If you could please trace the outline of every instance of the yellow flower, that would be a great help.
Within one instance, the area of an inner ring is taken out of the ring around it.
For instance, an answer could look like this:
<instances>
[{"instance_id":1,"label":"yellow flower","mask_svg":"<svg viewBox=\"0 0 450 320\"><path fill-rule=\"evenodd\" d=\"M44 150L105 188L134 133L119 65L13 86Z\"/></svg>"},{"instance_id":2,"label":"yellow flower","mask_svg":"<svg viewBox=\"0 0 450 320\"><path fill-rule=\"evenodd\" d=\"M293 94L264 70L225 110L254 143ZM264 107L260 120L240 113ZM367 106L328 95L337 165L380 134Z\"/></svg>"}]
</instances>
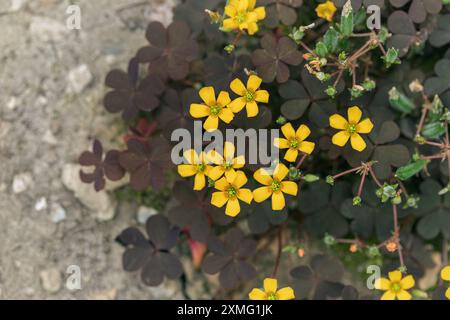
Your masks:
<instances>
[{"instance_id":1,"label":"yellow flower","mask_svg":"<svg viewBox=\"0 0 450 320\"><path fill-rule=\"evenodd\" d=\"M335 13L337 9L333 2L331 1L326 1L326 2L317 6L316 9L317 16L326 20L330 22L332 21Z\"/></svg>"},{"instance_id":2,"label":"yellow flower","mask_svg":"<svg viewBox=\"0 0 450 320\"><path fill-rule=\"evenodd\" d=\"M205 187L206 183L206 178L211 168L208 164L205 153L201 152L199 156L195 151L196 150L191 149L184 152L184 157L189 164L182 164L178 165L178 173L183 177L189 177L195 175L194 184L194 190L201 190Z\"/></svg>"},{"instance_id":3,"label":"yellow flower","mask_svg":"<svg viewBox=\"0 0 450 320\"><path fill-rule=\"evenodd\" d=\"M234 30L238 29L242 31L247 30L248 34L251 35L255 34L258 30L257 21L264 19L266 15L265 8L261 7L255 8L256 0L231 0L225 8L225 15L230 18L225 19L223 23L223 27L227 29Z\"/></svg>"},{"instance_id":4,"label":"yellow flower","mask_svg":"<svg viewBox=\"0 0 450 320\"><path fill-rule=\"evenodd\" d=\"M247 88L240 79L236 79L231 82L230 87L233 92L240 97L235 99L234 101L230 103L229 107L233 113L237 113L241 111L246 106L247 116L250 117L255 117L259 111L257 102L268 103L269 99L269 95L268 91L264 90L258 90L262 82L262 79L255 75L251 75L247 82Z\"/></svg>"},{"instance_id":5,"label":"yellow flower","mask_svg":"<svg viewBox=\"0 0 450 320\"><path fill-rule=\"evenodd\" d=\"M224 145L223 156L215 150L210 151L207 156L210 163L217 165L214 167L212 167L209 173L209 177L214 181L218 179L224 175L228 181L234 181L236 174L236 169L242 168L245 164L245 156L234 157L235 153L235 148L232 143L227 141Z\"/></svg>"},{"instance_id":6,"label":"yellow flower","mask_svg":"<svg viewBox=\"0 0 450 320\"><path fill-rule=\"evenodd\" d=\"M248 181L243 171L237 171L233 180L230 183L224 176L219 180L215 182L215 188L220 191L212 193L211 204L215 206L220 208L227 204L225 212L228 216L234 217L240 213L240 207L239 200L246 202L248 204L250 204L253 198L251 190L242 188Z\"/></svg>"},{"instance_id":7,"label":"yellow flower","mask_svg":"<svg viewBox=\"0 0 450 320\"><path fill-rule=\"evenodd\" d=\"M219 124L219 119L228 124L233 120L234 116L233 112L227 107L230 104L231 100L228 93L223 91L221 91L216 101L215 91L213 87L205 87L200 90L199 94L204 103L205 104L190 104L190 113L192 117L197 118L202 118L207 117L206 121L205 121L203 126L205 130L209 132L213 131L217 129Z\"/></svg>"},{"instance_id":8,"label":"yellow flower","mask_svg":"<svg viewBox=\"0 0 450 320\"><path fill-rule=\"evenodd\" d=\"M371 132L373 128L373 124L369 118L360 121L362 116L362 112L360 108L355 106L348 109L348 121L343 117L337 113L329 117L330 127L337 129L342 130L334 135L332 139L333 144L343 147L347 142L350 138L352 148L360 152L366 148L366 144L360 134L367 134Z\"/></svg>"},{"instance_id":9,"label":"yellow flower","mask_svg":"<svg viewBox=\"0 0 450 320\"><path fill-rule=\"evenodd\" d=\"M385 278L379 278L375 283L375 289L386 291L382 296L380 300L396 300L394 299L403 300L410 300L412 297L408 290L414 287L415 283L414 276L408 275L402 279L402 272L398 271L389 272L389 279Z\"/></svg>"},{"instance_id":10,"label":"yellow flower","mask_svg":"<svg viewBox=\"0 0 450 320\"><path fill-rule=\"evenodd\" d=\"M274 142L275 146L281 149L288 149L285 155L284 159L290 162L295 162L298 156L299 151L307 154L311 154L315 147L315 143L307 141L304 141L311 133L310 129L305 125L302 125L295 131L291 124L287 122L281 129L283 134L286 139L282 138L276 138Z\"/></svg>"},{"instance_id":11,"label":"yellow flower","mask_svg":"<svg viewBox=\"0 0 450 320\"><path fill-rule=\"evenodd\" d=\"M254 288L249 294L249 299L254 300L290 300L295 299L293 288L287 287L277 290L277 280L272 278L266 278L264 281L264 291L258 288Z\"/></svg>"},{"instance_id":12,"label":"yellow flower","mask_svg":"<svg viewBox=\"0 0 450 320\"><path fill-rule=\"evenodd\" d=\"M441 278L446 281L450 281L450 266L446 266L446 267L442 269L441 274ZM446 298L450 300L450 288L448 288L445 294Z\"/></svg>"},{"instance_id":13,"label":"yellow flower","mask_svg":"<svg viewBox=\"0 0 450 320\"><path fill-rule=\"evenodd\" d=\"M254 174L254 178L259 182L265 186L261 187L253 191L253 196L255 201L259 203L264 201L271 196L272 198L272 210L282 210L285 206L285 202L284 193L295 196L298 191L298 187L297 183L290 181L283 181L288 174L289 170L285 165L280 163L276 167L272 176L263 168L257 170Z\"/></svg>"}]
</instances>

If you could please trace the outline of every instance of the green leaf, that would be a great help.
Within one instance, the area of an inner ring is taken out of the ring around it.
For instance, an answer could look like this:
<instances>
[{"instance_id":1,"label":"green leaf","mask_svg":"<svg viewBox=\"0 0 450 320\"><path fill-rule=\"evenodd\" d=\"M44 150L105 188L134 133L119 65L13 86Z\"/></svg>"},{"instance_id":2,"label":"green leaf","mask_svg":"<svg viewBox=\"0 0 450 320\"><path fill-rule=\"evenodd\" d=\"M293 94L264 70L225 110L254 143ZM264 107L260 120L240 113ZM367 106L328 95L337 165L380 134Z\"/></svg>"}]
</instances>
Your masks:
<instances>
[{"instance_id":1,"label":"green leaf","mask_svg":"<svg viewBox=\"0 0 450 320\"><path fill-rule=\"evenodd\" d=\"M322 42L318 42L316 45L315 51L318 56L322 58L325 58L328 54L328 50L326 45Z\"/></svg>"},{"instance_id":2,"label":"green leaf","mask_svg":"<svg viewBox=\"0 0 450 320\"><path fill-rule=\"evenodd\" d=\"M332 27L331 26L325 34L323 39L323 43L324 43L328 51L329 52L334 53L337 49L339 41L339 33Z\"/></svg>"},{"instance_id":3,"label":"green leaf","mask_svg":"<svg viewBox=\"0 0 450 320\"><path fill-rule=\"evenodd\" d=\"M441 122L433 122L425 125L422 130L422 135L427 138L432 139L438 138L444 134L445 132L445 125Z\"/></svg>"},{"instance_id":4,"label":"green leaf","mask_svg":"<svg viewBox=\"0 0 450 320\"><path fill-rule=\"evenodd\" d=\"M405 166L398 168L395 175L399 179L403 181L404 181L410 178L424 169L428 161L420 159Z\"/></svg>"},{"instance_id":5,"label":"green leaf","mask_svg":"<svg viewBox=\"0 0 450 320\"><path fill-rule=\"evenodd\" d=\"M410 113L415 109L415 105L412 100L407 97L406 95L401 92L395 87L393 87L389 92L389 100L390 106L396 110L405 114L409 114Z\"/></svg>"},{"instance_id":6,"label":"green leaf","mask_svg":"<svg viewBox=\"0 0 450 320\"><path fill-rule=\"evenodd\" d=\"M340 27L340 31L343 36L348 37L353 33L354 27L354 17L352 5L350 0L348 0L344 6L342 11Z\"/></svg>"}]
</instances>

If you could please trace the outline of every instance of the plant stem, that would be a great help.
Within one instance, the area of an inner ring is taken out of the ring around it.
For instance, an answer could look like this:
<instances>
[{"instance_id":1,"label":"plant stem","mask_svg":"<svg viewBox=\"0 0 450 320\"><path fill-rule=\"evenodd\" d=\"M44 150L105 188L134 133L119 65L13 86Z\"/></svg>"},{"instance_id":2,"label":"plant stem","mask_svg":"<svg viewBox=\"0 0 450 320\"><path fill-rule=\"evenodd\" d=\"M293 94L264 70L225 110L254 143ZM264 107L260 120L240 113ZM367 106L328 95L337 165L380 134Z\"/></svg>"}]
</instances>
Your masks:
<instances>
[{"instance_id":1,"label":"plant stem","mask_svg":"<svg viewBox=\"0 0 450 320\"><path fill-rule=\"evenodd\" d=\"M346 175L357 171L363 168L363 166L359 166L361 167L357 167L343 172L335 175L334 174L333 179L337 179L338 178Z\"/></svg>"},{"instance_id":2,"label":"plant stem","mask_svg":"<svg viewBox=\"0 0 450 320\"><path fill-rule=\"evenodd\" d=\"M299 161L296 166L296 170L297 168L298 170L303 163L308 155L306 154L304 154Z\"/></svg>"},{"instance_id":3,"label":"plant stem","mask_svg":"<svg viewBox=\"0 0 450 320\"><path fill-rule=\"evenodd\" d=\"M279 266L281 260L282 244L282 233L283 227L281 226L278 231L278 242L277 255L275 264L274 269L272 273L272 278L276 278Z\"/></svg>"},{"instance_id":4,"label":"plant stem","mask_svg":"<svg viewBox=\"0 0 450 320\"><path fill-rule=\"evenodd\" d=\"M375 175L375 173L373 171L372 167L370 167L369 171L371 175L372 178L377 185L377 186L381 188L382 187L384 186L380 183L380 182Z\"/></svg>"},{"instance_id":5,"label":"plant stem","mask_svg":"<svg viewBox=\"0 0 450 320\"><path fill-rule=\"evenodd\" d=\"M394 239L396 243L400 262L400 267L402 268L405 266L404 261L404 259L401 245L400 240L400 232L398 224L398 218L397 205L394 204L393 207L393 212L394 232Z\"/></svg>"}]
</instances>

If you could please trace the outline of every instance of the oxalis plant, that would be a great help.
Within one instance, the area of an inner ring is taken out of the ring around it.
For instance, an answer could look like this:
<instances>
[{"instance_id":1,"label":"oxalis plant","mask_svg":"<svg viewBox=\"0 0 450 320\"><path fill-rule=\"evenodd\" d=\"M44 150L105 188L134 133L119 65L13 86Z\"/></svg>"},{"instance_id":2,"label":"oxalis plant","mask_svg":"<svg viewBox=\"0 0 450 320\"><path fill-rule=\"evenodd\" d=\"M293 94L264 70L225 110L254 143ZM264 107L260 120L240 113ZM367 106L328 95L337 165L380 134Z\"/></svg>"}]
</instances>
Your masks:
<instances>
[{"instance_id":1,"label":"oxalis plant","mask_svg":"<svg viewBox=\"0 0 450 320\"><path fill-rule=\"evenodd\" d=\"M124 247L123 265L124 271L139 272L144 285L157 286L168 280L180 281L184 297L276 299L450 299L448 255L450 232L450 142L448 124L450 117L450 6L443 0L412 1L384 0L325 1L277 0L185 0L174 8L174 21L167 27L158 22L151 22L146 32L147 42L130 61L126 71L113 70L106 77L107 93L103 103L107 111L120 114L129 129L124 134L124 146L119 150L104 151L99 141L80 156L80 165L88 167L80 172L81 179L98 191L104 188L107 180L129 179L129 185L117 191L117 197L156 208L158 213L147 219L145 230L131 225L115 239ZM270 129L278 133L276 137L251 140L242 150L235 140L202 139L202 133L225 136L229 128L237 131ZM280 155L267 163L253 163L249 158L249 144L260 148L264 139ZM173 132L189 133L190 148L180 148L180 139ZM204 290L200 295L192 289L200 283ZM174 162L174 154L183 161Z\"/></svg>"}]
</instances>

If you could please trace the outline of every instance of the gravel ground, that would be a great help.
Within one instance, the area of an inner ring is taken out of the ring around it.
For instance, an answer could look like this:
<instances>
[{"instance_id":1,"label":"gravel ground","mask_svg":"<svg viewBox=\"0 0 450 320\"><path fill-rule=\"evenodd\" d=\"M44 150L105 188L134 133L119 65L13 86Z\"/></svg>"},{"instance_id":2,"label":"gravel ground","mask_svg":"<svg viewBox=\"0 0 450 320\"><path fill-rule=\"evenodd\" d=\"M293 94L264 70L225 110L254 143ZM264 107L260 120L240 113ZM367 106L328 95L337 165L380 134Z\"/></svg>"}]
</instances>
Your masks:
<instances>
[{"instance_id":1,"label":"gravel ground","mask_svg":"<svg viewBox=\"0 0 450 320\"><path fill-rule=\"evenodd\" d=\"M130 299L174 298L179 291L176 283L169 282L157 288L148 288L140 284L138 275L124 273L121 268L122 249L114 241L115 236L125 227L136 224L136 209L124 203L118 206L108 193L94 194L92 190L78 182L76 162L79 154L90 146L94 137L111 146L120 141L119 135L123 128L118 118L105 113L102 104L105 74L112 68L126 68L127 61L145 41L144 34L146 24L151 20L170 21L172 0L148 0L147 6L132 6L139 1L113 0L0 0L0 138L0 299ZM66 26L66 9L71 3L81 7L81 30L69 30ZM81 289L70 290L68 268L74 265L81 269Z\"/></svg>"}]
</instances>

